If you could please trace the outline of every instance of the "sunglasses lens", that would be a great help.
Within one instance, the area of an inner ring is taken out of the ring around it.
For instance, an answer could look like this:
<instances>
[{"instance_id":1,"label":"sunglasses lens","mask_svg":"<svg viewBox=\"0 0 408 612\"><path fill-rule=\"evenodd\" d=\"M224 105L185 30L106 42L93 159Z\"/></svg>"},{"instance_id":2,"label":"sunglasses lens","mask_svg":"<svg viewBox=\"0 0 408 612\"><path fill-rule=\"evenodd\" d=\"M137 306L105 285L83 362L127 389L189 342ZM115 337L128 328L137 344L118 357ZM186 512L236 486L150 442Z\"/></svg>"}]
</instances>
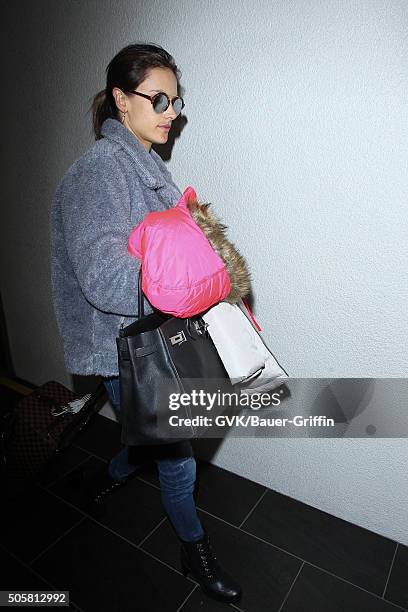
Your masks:
<instances>
[{"instance_id":1,"label":"sunglasses lens","mask_svg":"<svg viewBox=\"0 0 408 612\"><path fill-rule=\"evenodd\" d=\"M181 98L178 98L174 100L173 107L174 111L177 115L180 114L181 111L183 107L183 102Z\"/></svg>"},{"instance_id":2,"label":"sunglasses lens","mask_svg":"<svg viewBox=\"0 0 408 612\"><path fill-rule=\"evenodd\" d=\"M160 93L155 97L153 107L155 112L160 113L164 112L168 108L169 104L169 100L166 94ZM175 113L178 115L181 111L183 107L183 102L181 98L176 98L172 105Z\"/></svg>"},{"instance_id":3,"label":"sunglasses lens","mask_svg":"<svg viewBox=\"0 0 408 612\"><path fill-rule=\"evenodd\" d=\"M168 106L169 101L167 96L165 94L161 93L155 97L153 107L155 112L160 113L164 112Z\"/></svg>"}]
</instances>

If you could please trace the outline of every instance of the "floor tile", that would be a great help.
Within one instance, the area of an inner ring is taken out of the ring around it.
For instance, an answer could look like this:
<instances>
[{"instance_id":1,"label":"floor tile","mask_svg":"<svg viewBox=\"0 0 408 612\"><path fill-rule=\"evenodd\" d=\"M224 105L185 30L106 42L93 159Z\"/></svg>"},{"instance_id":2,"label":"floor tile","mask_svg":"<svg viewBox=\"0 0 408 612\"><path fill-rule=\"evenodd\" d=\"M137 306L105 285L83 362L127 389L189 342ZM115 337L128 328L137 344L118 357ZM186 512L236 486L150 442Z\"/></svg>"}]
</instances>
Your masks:
<instances>
[{"instance_id":1,"label":"floor tile","mask_svg":"<svg viewBox=\"0 0 408 612\"><path fill-rule=\"evenodd\" d=\"M106 467L106 464L94 457L90 457L81 467L84 471L84 480L79 483L71 481L71 473L50 487L50 491L86 512L108 527L136 544L146 537L165 516L165 512L161 502L160 491L149 485L142 482L136 478L131 479L125 486L114 491L104 503L103 514L88 506L87 491L88 483L92 476L102 468Z\"/></svg>"},{"instance_id":2,"label":"floor tile","mask_svg":"<svg viewBox=\"0 0 408 612\"><path fill-rule=\"evenodd\" d=\"M119 423L102 415L95 414L89 422L75 439L75 445L103 459L110 460L123 446L120 441L121 427Z\"/></svg>"},{"instance_id":3,"label":"floor tile","mask_svg":"<svg viewBox=\"0 0 408 612\"><path fill-rule=\"evenodd\" d=\"M181 612L236 612L236 608L221 602L216 601L207 597L198 586L182 607L180 611ZM239 605L240 601L236 604Z\"/></svg>"},{"instance_id":4,"label":"floor tile","mask_svg":"<svg viewBox=\"0 0 408 612\"><path fill-rule=\"evenodd\" d=\"M193 583L107 530L90 519L85 519L82 523L63 538L33 564L33 568L62 590L69 590L72 601L87 612L172 612L176 611L194 587Z\"/></svg>"},{"instance_id":5,"label":"floor tile","mask_svg":"<svg viewBox=\"0 0 408 612\"><path fill-rule=\"evenodd\" d=\"M207 528L215 553L222 566L241 584L243 591L243 598L237 605L245 611L262 612L270 612L279 608L301 566L301 562L296 559L253 537L203 512L199 512L200 518ZM180 569L179 554L179 543L167 519L142 545L143 549L150 552L173 567Z\"/></svg>"},{"instance_id":6,"label":"floor tile","mask_svg":"<svg viewBox=\"0 0 408 612\"><path fill-rule=\"evenodd\" d=\"M398 608L383 600L359 588L305 563L285 603L280 612L398 612Z\"/></svg>"},{"instance_id":7,"label":"floor tile","mask_svg":"<svg viewBox=\"0 0 408 612\"><path fill-rule=\"evenodd\" d=\"M82 518L81 513L56 498L51 494L32 484L26 486L19 495L4 501L0 504L0 542L6 550L10 551L23 561L28 563L53 542Z\"/></svg>"},{"instance_id":8,"label":"floor tile","mask_svg":"<svg viewBox=\"0 0 408 612\"><path fill-rule=\"evenodd\" d=\"M0 548L0 565L1 569L0 576L0 590L50 590L49 585L27 567L15 559L11 554Z\"/></svg>"},{"instance_id":9,"label":"floor tile","mask_svg":"<svg viewBox=\"0 0 408 612\"><path fill-rule=\"evenodd\" d=\"M219 467L206 462L197 461L197 496L196 498L198 507L219 517L237 526L239 526L245 518L266 489L265 487L256 483Z\"/></svg>"},{"instance_id":10,"label":"floor tile","mask_svg":"<svg viewBox=\"0 0 408 612\"><path fill-rule=\"evenodd\" d=\"M21 563L8 553L0 548L0 591L50 591L54 590L51 586L40 577L35 574L32 570ZM65 611L71 611L75 612L76 608L71 602L70 605L62 608ZM47 606L46 610L61 610L61 606Z\"/></svg>"},{"instance_id":11,"label":"floor tile","mask_svg":"<svg viewBox=\"0 0 408 612\"><path fill-rule=\"evenodd\" d=\"M195 495L197 506L201 509L237 526L242 522L260 498L266 489L265 487L240 476L204 461L197 459L197 478ZM142 467L140 478L156 486L160 486L157 467L154 463Z\"/></svg>"},{"instance_id":12,"label":"floor tile","mask_svg":"<svg viewBox=\"0 0 408 612\"><path fill-rule=\"evenodd\" d=\"M145 481L148 482L157 487L160 487L159 475L157 465L153 460L150 463L144 464L138 474L138 476Z\"/></svg>"},{"instance_id":13,"label":"floor tile","mask_svg":"<svg viewBox=\"0 0 408 612\"><path fill-rule=\"evenodd\" d=\"M306 560L378 595L382 595L396 546L395 542L355 525L273 491L268 491L241 528L267 541Z\"/></svg>"},{"instance_id":14,"label":"floor tile","mask_svg":"<svg viewBox=\"0 0 408 612\"><path fill-rule=\"evenodd\" d=\"M399 544L397 550L384 598L392 602L408 609L408 547L403 545Z\"/></svg>"},{"instance_id":15,"label":"floor tile","mask_svg":"<svg viewBox=\"0 0 408 612\"><path fill-rule=\"evenodd\" d=\"M88 453L75 446L72 446L55 455L36 478L36 482L46 487L53 483L57 480L61 478L89 457Z\"/></svg>"}]
</instances>

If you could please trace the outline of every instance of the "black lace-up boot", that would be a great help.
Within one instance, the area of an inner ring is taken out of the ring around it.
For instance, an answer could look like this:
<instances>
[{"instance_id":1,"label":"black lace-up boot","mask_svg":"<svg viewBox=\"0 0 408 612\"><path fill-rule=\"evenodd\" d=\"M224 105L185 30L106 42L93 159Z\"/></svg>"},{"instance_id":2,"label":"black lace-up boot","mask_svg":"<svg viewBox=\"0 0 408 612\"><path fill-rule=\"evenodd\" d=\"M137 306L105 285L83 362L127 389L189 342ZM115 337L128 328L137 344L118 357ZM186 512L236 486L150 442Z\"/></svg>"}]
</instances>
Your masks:
<instances>
[{"instance_id":1,"label":"black lace-up boot","mask_svg":"<svg viewBox=\"0 0 408 612\"><path fill-rule=\"evenodd\" d=\"M183 573L186 577L190 573L192 578L198 582L205 593L212 598L226 603L238 601L241 597L242 593L241 588L237 582L226 572L221 568L213 551L207 533L199 541L191 542L182 542L181 553L181 564Z\"/></svg>"},{"instance_id":2,"label":"black lace-up boot","mask_svg":"<svg viewBox=\"0 0 408 612\"><path fill-rule=\"evenodd\" d=\"M83 509L88 513L92 515L96 518L101 518L105 512L105 501L118 489L122 487L127 483L127 478L120 481L112 479L105 465L89 474L87 470L81 467L73 471L68 477L69 482L74 486L80 488L80 502Z\"/></svg>"}]
</instances>

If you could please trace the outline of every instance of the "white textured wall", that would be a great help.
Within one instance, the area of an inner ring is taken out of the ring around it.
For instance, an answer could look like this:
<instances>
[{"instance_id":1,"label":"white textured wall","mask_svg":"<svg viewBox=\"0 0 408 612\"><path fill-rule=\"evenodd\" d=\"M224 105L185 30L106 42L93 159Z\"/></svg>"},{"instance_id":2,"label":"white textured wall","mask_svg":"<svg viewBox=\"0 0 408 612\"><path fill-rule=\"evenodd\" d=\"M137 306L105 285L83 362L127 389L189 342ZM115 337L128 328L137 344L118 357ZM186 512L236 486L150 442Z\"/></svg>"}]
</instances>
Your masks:
<instances>
[{"instance_id":1,"label":"white textured wall","mask_svg":"<svg viewBox=\"0 0 408 612\"><path fill-rule=\"evenodd\" d=\"M3 205L7 212L1 225L1 287L17 374L39 383L52 377L68 383L51 302L49 274L48 214L53 190L68 167L92 143L88 107L91 96L103 86L106 63L124 45L137 40L158 41L174 55L182 71L188 122L175 144L169 166L180 188L193 184L202 199L211 201L230 227L230 235L248 259L253 275L255 312L275 353L293 377L401 377L406 375L408 260L406 203L408 187L407 126L408 4L401 0L301 0L213 1L39 0L35 2L5 3L3 46L3 134L7 154L2 173ZM406 470L408 451L404 440L227 440L214 458L217 463L304 501L408 544L405 509L408 505Z\"/></svg>"}]
</instances>

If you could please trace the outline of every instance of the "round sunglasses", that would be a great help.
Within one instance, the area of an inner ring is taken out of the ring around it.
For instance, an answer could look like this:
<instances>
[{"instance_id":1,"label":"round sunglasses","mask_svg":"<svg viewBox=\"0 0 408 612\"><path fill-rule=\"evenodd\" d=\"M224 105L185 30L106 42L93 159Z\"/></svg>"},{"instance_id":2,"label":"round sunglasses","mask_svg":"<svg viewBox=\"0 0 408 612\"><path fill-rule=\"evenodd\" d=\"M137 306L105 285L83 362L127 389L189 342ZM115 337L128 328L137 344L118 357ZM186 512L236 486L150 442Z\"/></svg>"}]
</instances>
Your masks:
<instances>
[{"instance_id":1,"label":"round sunglasses","mask_svg":"<svg viewBox=\"0 0 408 612\"><path fill-rule=\"evenodd\" d=\"M147 95L136 91L130 91L129 93L135 94L147 99L151 102L154 111L159 114L167 110L171 102L172 106L176 115L179 115L181 111L185 106L184 101L181 97L177 96L174 97L170 100L166 93L160 92L152 96Z\"/></svg>"}]
</instances>

